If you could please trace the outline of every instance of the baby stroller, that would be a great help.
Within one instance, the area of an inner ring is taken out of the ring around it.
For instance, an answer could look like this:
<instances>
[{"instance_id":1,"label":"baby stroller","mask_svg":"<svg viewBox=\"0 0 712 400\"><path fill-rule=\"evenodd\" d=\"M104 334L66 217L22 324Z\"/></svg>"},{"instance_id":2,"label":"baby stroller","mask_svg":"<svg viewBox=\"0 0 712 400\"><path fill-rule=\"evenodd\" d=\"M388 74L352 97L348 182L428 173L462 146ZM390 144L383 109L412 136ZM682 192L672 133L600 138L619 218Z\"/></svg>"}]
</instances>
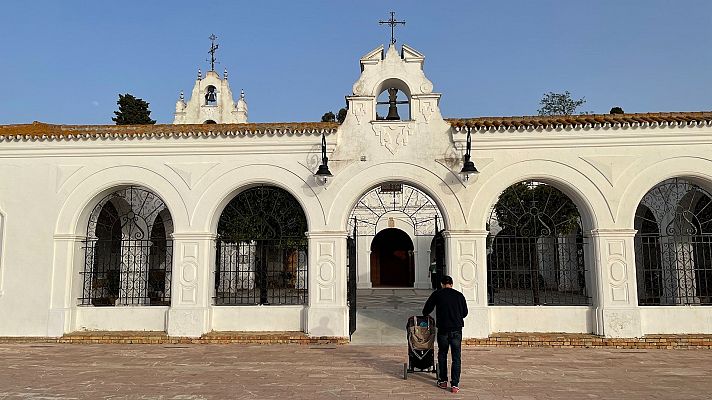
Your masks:
<instances>
[{"instance_id":1,"label":"baby stroller","mask_svg":"<svg viewBox=\"0 0 712 400\"><path fill-rule=\"evenodd\" d=\"M413 316L408 319L406 327L408 347L408 362L403 364L403 377L407 380L407 373L422 372L436 373L438 367L435 363L434 350L434 344L436 336L435 320L430 316Z\"/></svg>"}]
</instances>

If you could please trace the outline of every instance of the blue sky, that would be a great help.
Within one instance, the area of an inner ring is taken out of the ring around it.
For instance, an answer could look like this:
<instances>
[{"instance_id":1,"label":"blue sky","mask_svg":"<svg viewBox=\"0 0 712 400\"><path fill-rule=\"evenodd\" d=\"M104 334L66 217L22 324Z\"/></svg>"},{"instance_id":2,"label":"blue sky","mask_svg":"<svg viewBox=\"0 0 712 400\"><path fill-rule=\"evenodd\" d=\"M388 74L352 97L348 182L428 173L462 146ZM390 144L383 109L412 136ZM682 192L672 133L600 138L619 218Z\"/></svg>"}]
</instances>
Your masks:
<instances>
[{"instance_id":1,"label":"blue sky","mask_svg":"<svg viewBox=\"0 0 712 400\"><path fill-rule=\"evenodd\" d=\"M318 121L324 112L341 108L359 72L358 58L389 39L389 28L376 24L393 10L408 23L397 31L398 44L405 43L426 54L425 73L433 81L436 92L442 93L441 109L444 117L535 115L541 95L549 91L570 91L574 97L586 97L585 111L605 113L613 106L621 106L628 112L691 111L712 110L712 0L559 0L425 1L403 0L317 1L152 1L138 0L106 1L32 1L5 1L0 7L0 125L37 121L66 124L111 124L118 93L130 93L149 102L153 117L160 123L171 123L178 92L191 90L199 66L205 72L210 33L218 35L218 71L228 68L233 93L245 88L251 122Z\"/></svg>"}]
</instances>

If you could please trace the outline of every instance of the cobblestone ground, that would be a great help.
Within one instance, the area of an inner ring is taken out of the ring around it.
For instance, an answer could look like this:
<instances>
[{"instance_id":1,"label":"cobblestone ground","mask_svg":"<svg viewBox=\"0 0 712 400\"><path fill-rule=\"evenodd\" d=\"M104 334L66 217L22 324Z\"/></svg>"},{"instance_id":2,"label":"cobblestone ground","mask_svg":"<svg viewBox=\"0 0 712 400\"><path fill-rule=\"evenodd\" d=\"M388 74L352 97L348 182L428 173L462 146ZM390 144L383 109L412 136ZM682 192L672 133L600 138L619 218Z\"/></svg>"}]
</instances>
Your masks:
<instances>
[{"instance_id":1,"label":"cobblestone ground","mask_svg":"<svg viewBox=\"0 0 712 400\"><path fill-rule=\"evenodd\" d=\"M74 345L54 344L0 344L0 399L325 399L342 398L415 399L438 398L495 399L709 399L712 394L712 350L647 350L515 348L489 348L471 347L463 349L463 369L460 394L455 395L436 388L432 374L413 374L403 381L401 368L406 355L402 347L384 346L214 345Z\"/></svg>"}]
</instances>

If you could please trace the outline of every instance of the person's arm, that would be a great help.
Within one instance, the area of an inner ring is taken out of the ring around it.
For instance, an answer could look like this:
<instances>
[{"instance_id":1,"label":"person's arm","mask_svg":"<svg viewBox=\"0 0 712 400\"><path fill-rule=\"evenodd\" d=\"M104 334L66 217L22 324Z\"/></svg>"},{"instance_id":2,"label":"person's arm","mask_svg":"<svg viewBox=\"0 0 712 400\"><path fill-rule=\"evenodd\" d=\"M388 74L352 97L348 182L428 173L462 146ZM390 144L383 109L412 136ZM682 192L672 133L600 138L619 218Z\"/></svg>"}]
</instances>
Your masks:
<instances>
[{"instance_id":1,"label":"person's arm","mask_svg":"<svg viewBox=\"0 0 712 400\"><path fill-rule=\"evenodd\" d=\"M422 313L423 316L428 316L434 310L435 306L435 294L438 292L433 292L429 297L424 306Z\"/></svg>"},{"instance_id":2,"label":"person's arm","mask_svg":"<svg viewBox=\"0 0 712 400\"><path fill-rule=\"evenodd\" d=\"M464 296L465 295L462 295L461 300L463 307L463 320L468 314L467 302Z\"/></svg>"}]
</instances>

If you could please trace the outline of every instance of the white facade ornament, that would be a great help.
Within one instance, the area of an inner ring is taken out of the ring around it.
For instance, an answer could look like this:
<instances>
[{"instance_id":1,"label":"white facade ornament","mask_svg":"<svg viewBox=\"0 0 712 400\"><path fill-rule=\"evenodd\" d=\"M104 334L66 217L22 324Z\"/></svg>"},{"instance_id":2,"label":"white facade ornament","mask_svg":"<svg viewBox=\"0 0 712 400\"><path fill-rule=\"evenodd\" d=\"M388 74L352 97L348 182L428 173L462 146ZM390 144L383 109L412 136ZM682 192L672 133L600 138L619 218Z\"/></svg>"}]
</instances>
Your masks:
<instances>
[{"instance_id":1,"label":"white facade ornament","mask_svg":"<svg viewBox=\"0 0 712 400\"><path fill-rule=\"evenodd\" d=\"M407 146L408 142L408 138L413 132L413 127L408 123L396 123L379 121L373 123L372 128L375 133L380 139L381 145L385 147L394 155L400 146Z\"/></svg>"},{"instance_id":2,"label":"white facade ornament","mask_svg":"<svg viewBox=\"0 0 712 400\"><path fill-rule=\"evenodd\" d=\"M176 104L176 110L173 124L194 124L215 123L220 124L247 123L247 105L243 93L237 103L233 100L233 96L228 81L226 68L222 79L216 71L208 71L203 78L199 68L198 76L191 94L190 98L187 102L181 98Z\"/></svg>"}]
</instances>

